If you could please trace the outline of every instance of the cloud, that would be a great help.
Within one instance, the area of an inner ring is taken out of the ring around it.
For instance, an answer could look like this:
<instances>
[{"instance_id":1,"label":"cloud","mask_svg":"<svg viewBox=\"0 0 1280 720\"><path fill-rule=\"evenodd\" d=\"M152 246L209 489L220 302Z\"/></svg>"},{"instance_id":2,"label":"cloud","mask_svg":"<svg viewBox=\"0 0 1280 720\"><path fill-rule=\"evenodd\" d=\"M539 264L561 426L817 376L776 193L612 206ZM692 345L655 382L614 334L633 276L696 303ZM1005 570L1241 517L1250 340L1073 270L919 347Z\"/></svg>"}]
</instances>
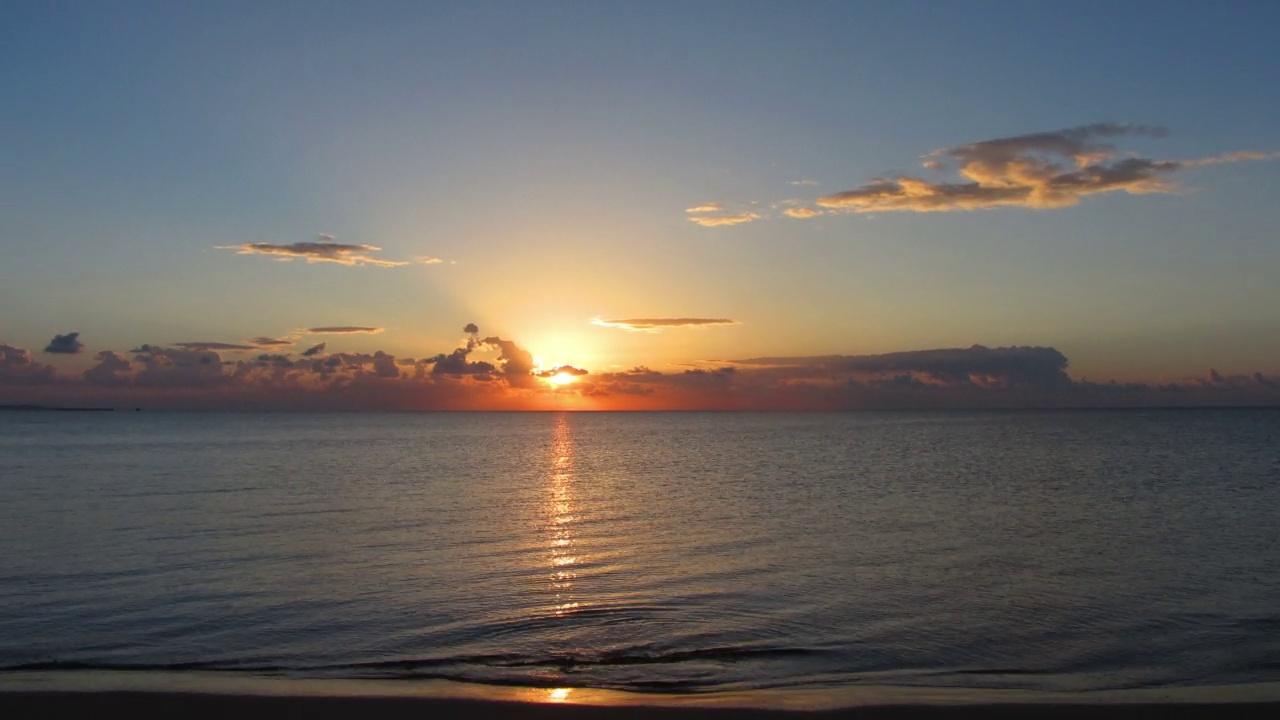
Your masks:
<instances>
[{"instance_id":1,"label":"cloud","mask_svg":"<svg viewBox=\"0 0 1280 720\"><path fill-rule=\"evenodd\" d=\"M969 348L908 351L876 355L844 356L767 357L733 361L737 365L800 369L813 376L854 375L874 383L889 379L902 382L904 376L923 382L941 385L974 384L986 387L1024 387L1044 389L1058 388L1071 382L1066 374L1067 358L1056 349L1047 347L1015 347L991 348L975 345Z\"/></svg>"},{"instance_id":2,"label":"cloud","mask_svg":"<svg viewBox=\"0 0 1280 720\"><path fill-rule=\"evenodd\" d=\"M1113 192L1134 194L1173 193L1179 188L1168 178L1184 168L1231 162L1278 159L1280 154L1249 151L1232 152L1208 158L1188 160L1159 160L1128 154L1118 158L1116 146L1102 139L1129 136L1162 137L1168 132L1162 127L1111 123L1100 123L1061 130L988 140L937 150L925 156L924 166L931 170L944 170L954 164L963 182L934 182L911 176L879 178L859 187L819 198L816 205L832 210L861 213L882 211L937 212L1015 207L1046 209L1073 206L1089 195Z\"/></svg>"},{"instance_id":3,"label":"cloud","mask_svg":"<svg viewBox=\"0 0 1280 720\"><path fill-rule=\"evenodd\" d=\"M381 327L361 326L324 326L301 329L297 332L304 334L377 334L382 332L386 329Z\"/></svg>"},{"instance_id":4,"label":"cloud","mask_svg":"<svg viewBox=\"0 0 1280 720\"><path fill-rule=\"evenodd\" d=\"M721 325L734 325L739 323L735 320L724 318L639 318L606 320L599 318L595 318L590 321L592 325L617 328L631 331L648 332L659 332L667 328L688 327L703 327Z\"/></svg>"},{"instance_id":5,"label":"cloud","mask_svg":"<svg viewBox=\"0 0 1280 720\"><path fill-rule=\"evenodd\" d=\"M258 345L247 345L216 342L183 342L174 344L172 346L186 350L202 350L241 351L258 349Z\"/></svg>"},{"instance_id":6,"label":"cloud","mask_svg":"<svg viewBox=\"0 0 1280 720\"><path fill-rule=\"evenodd\" d=\"M72 332L64 335L55 335L44 349L44 353L59 354L77 354L83 351L84 345L78 340L79 332Z\"/></svg>"},{"instance_id":7,"label":"cloud","mask_svg":"<svg viewBox=\"0 0 1280 720\"><path fill-rule=\"evenodd\" d=\"M53 366L40 363L34 360L30 352L26 349L0 342L0 384L11 385L42 385L54 382L55 378L55 371Z\"/></svg>"},{"instance_id":8,"label":"cloud","mask_svg":"<svg viewBox=\"0 0 1280 720\"><path fill-rule=\"evenodd\" d=\"M568 365L563 365L535 373L536 377L547 378L562 374L577 376L584 376L589 374L588 370L578 368Z\"/></svg>"},{"instance_id":9,"label":"cloud","mask_svg":"<svg viewBox=\"0 0 1280 720\"><path fill-rule=\"evenodd\" d=\"M512 387L529 387L533 385L533 369L534 365L532 355L513 341L505 340L499 337L494 336L483 339L482 343L499 349L499 360L502 364L501 371L504 376Z\"/></svg>"},{"instance_id":10,"label":"cloud","mask_svg":"<svg viewBox=\"0 0 1280 720\"><path fill-rule=\"evenodd\" d=\"M748 211L736 214L716 216L697 216L689 217L688 220L704 227L731 226L748 223L763 218L759 213Z\"/></svg>"},{"instance_id":11,"label":"cloud","mask_svg":"<svg viewBox=\"0 0 1280 720\"><path fill-rule=\"evenodd\" d=\"M718 203L708 203L685 209L686 213L693 214L720 212L724 211L724 206Z\"/></svg>"},{"instance_id":12,"label":"cloud","mask_svg":"<svg viewBox=\"0 0 1280 720\"><path fill-rule=\"evenodd\" d=\"M260 336L248 341L251 345L258 347L290 346L293 345L293 341L288 339L282 339Z\"/></svg>"},{"instance_id":13,"label":"cloud","mask_svg":"<svg viewBox=\"0 0 1280 720\"><path fill-rule=\"evenodd\" d=\"M789 208L783 211L787 217L798 219L806 219L824 214L823 212L809 207L801 207L797 208Z\"/></svg>"},{"instance_id":14,"label":"cloud","mask_svg":"<svg viewBox=\"0 0 1280 720\"><path fill-rule=\"evenodd\" d=\"M794 180L788 181L788 184L794 186L817 186L821 184L818 181L806 179L800 180Z\"/></svg>"},{"instance_id":15,"label":"cloud","mask_svg":"<svg viewBox=\"0 0 1280 720\"><path fill-rule=\"evenodd\" d=\"M1185 166L1205 166L1240 162L1280 160L1280 152L1240 151L1233 151L1210 157L1183 161Z\"/></svg>"},{"instance_id":16,"label":"cloud","mask_svg":"<svg viewBox=\"0 0 1280 720\"><path fill-rule=\"evenodd\" d=\"M430 256L419 256L414 259L417 263L429 265L440 264L444 263L445 260L441 258Z\"/></svg>"},{"instance_id":17,"label":"cloud","mask_svg":"<svg viewBox=\"0 0 1280 720\"><path fill-rule=\"evenodd\" d=\"M237 254L248 255L257 254L271 256L283 261L302 259L309 263L325 262L351 266L367 265L381 267L396 267L411 264L407 261L388 260L374 257L370 254L380 252L381 248L375 246L362 244L346 244L331 242L334 236L322 234L318 241L287 244L253 243L225 246L216 246L217 249L234 250Z\"/></svg>"},{"instance_id":18,"label":"cloud","mask_svg":"<svg viewBox=\"0 0 1280 720\"><path fill-rule=\"evenodd\" d=\"M128 380L128 375L132 369L132 364L126 356L110 351L102 351L96 354L98 364L84 371L82 378L91 384L107 386L125 384Z\"/></svg>"},{"instance_id":19,"label":"cloud","mask_svg":"<svg viewBox=\"0 0 1280 720\"><path fill-rule=\"evenodd\" d=\"M468 356L471 350L467 348L458 348L448 354L440 354L426 361L433 364L432 374L456 376L480 375L487 376L495 371L496 367L491 363L480 361L469 361Z\"/></svg>"},{"instance_id":20,"label":"cloud","mask_svg":"<svg viewBox=\"0 0 1280 720\"><path fill-rule=\"evenodd\" d=\"M304 357L312 357L323 353L327 345L325 342L321 342L305 350L300 354Z\"/></svg>"},{"instance_id":21,"label":"cloud","mask_svg":"<svg viewBox=\"0 0 1280 720\"><path fill-rule=\"evenodd\" d=\"M292 366L294 361L286 354L274 354L264 353L258 355L255 359L258 363L269 364L284 366Z\"/></svg>"},{"instance_id":22,"label":"cloud","mask_svg":"<svg viewBox=\"0 0 1280 720\"><path fill-rule=\"evenodd\" d=\"M1183 406L1280 405L1280 377L1273 374L1217 372L1160 383L1102 383L1071 380L1066 356L1055 348L1026 346L947 348L864 355L754 357L664 373L641 365L623 372L596 372L570 365L533 372L529 354L515 342L494 336L481 339L475 326L462 347L427 359L398 358L384 351L298 357L266 353L227 362L215 350L141 345L129 353L98 352L94 366L80 373L63 373L35 361L27 350L0 342L0 404L249 409L545 409L570 403L580 409L797 410ZM535 378L562 373L579 376L578 382L552 389ZM497 352L496 360L472 359L480 352Z\"/></svg>"},{"instance_id":23,"label":"cloud","mask_svg":"<svg viewBox=\"0 0 1280 720\"><path fill-rule=\"evenodd\" d=\"M447 354L440 354L423 362L433 364L432 374L459 377L468 376L481 381L492 381L500 377L506 380L508 387L527 388L536 387L532 355L513 341L494 336L480 339L478 325L469 322L462 330L468 335L467 344ZM489 346L499 350L498 365L485 361L471 361L468 355L484 346Z\"/></svg>"}]
</instances>

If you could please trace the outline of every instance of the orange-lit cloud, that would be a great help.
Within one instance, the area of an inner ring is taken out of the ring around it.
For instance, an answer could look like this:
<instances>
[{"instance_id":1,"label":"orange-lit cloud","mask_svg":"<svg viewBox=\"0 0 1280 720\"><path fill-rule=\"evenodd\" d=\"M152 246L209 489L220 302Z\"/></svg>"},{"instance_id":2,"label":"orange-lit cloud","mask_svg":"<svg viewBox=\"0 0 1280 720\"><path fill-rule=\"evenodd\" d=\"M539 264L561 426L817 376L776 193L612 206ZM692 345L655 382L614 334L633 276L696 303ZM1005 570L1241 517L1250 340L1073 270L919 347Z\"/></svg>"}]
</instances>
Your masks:
<instances>
[{"instance_id":1,"label":"orange-lit cloud","mask_svg":"<svg viewBox=\"0 0 1280 720\"><path fill-rule=\"evenodd\" d=\"M817 216L823 214L822 212L809 207L799 207L797 208L789 208L783 211L786 216L789 217L799 219L805 219Z\"/></svg>"},{"instance_id":2,"label":"orange-lit cloud","mask_svg":"<svg viewBox=\"0 0 1280 720\"><path fill-rule=\"evenodd\" d=\"M1015 207L1046 209L1073 206L1089 195L1113 192L1143 194L1176 192L1179 187L1168 178L1184 168L1225 163L1280 158L1279 153L1238 151L1207 158L1187 160L1159 160L1127 154L1119 158L1116 146L1101 139L1128 136L1162 137L1167 132L1161 127L1110 123L1100 123L1063 130L988 140L937 150L926 156L925 168L940 171L954 164L963 182L935 182L911 176L880 178L860 187L819 198L815 204L830 210L861 213L882 211L937 212Z\"/></svg>"},{"instance_id":3,"label":"orange-lit cloud","mask_svg":"<svg viewBox=\"0 0 1280 720\"><path fill-rule=\"evenodd\" d=\"M603 327L608 327L640 332L658 332L669 328L692 327L702 327L739 324L736 320L724 318L689 318L637 318L608 320L599 318L591 319L591 324Z\"/></svg>"},{"instance_id":4,"label":"orange-lit cloud","mask_svg":"<svg viewBox=\"0 0 1280 720\"><path fill-rule=\"evenodd\" d=\"M720 212L724 211L724 206L718 203L709 203L687 208L685 213L694 214L698 214Z\"/></svg>"},{"instance_id":5,"label":"orange-lit cloud","mask_svg":"<svg viewBox=\"0 0 1280 720\"><path fill-rule=\"evenodd\" d=\"M287 244L253 243L225 246L215 246L219 249L233 250L242 255L267 255L283 261L301 259L309 263L332 263L349 266L399 267L412 264L408 261L390 260L374 257L372 253L382 252L380 247L363 244L347 244L332 242L334 236L321 234L318 241ZM423 258L418 261L428 263L443 262L436 258Z\"/></svg>"},{"instance_id":6,"label":"orange-lit cloud","mask_svg":"<svg viewBox=\"0 0 1280 720\"><path fill-rule=\"evenodd\" d=\"M692 216L687 219L703 227L732 226L748 223L763 218L760 214L750 211L735 214L714 216Z\"/></svg>"},{"instance_id":7,"label":"orange-lit cloud","mask_svg":"<svg viewBox=\"0 0 1280 720\"><path fill-rule=\"evenodd\" d=\"M568 365L561 365L548 370L539 371L534 374L541 378L548 378L563 374L578 377L588 375L590 371L583 369Z\"/></svg>"}]
</instances>

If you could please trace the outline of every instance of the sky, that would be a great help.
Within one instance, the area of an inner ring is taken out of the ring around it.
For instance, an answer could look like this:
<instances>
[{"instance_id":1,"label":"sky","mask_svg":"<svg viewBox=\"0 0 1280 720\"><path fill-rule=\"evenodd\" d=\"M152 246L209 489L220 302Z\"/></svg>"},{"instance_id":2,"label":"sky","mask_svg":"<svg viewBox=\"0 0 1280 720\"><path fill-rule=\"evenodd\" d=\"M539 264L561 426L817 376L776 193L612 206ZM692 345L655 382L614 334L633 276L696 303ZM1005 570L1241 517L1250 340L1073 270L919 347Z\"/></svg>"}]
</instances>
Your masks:
<instances>
[{"instance_id":1,"label":"sky","mask_svg":"<svg viewBox=\"0 0 1280 720\"><path fill-rule=\"evenodd\" d=\"M0 31L4 161L0 279L0 404L276 409L800 409L1280 404L1280 54L1274 48L1280 5L1273 2L742 2L223 2L12 2Z\"/></svg>"}]
</instances>

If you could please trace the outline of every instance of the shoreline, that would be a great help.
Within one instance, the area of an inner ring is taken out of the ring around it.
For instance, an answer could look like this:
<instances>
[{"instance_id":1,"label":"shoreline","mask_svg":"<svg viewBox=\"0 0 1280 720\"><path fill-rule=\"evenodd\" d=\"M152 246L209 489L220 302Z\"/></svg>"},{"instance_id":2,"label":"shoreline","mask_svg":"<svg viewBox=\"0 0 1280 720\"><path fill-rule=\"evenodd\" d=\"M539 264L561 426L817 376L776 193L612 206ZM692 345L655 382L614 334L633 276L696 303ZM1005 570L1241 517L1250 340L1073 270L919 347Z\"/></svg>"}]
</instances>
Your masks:
<instances>
[{"instance_id":1,"label":"shoreline","mask_svg":"<svg viewBox=\"0 0 1280 720\"><path fill-rule=\"evenodd\" d=\"M1239 717L1280 714L1280 683L1066 692L908 686L857 686L840 688L757 690L686 694L639 693L592 689L486 685L434 680L372 680L296 678L231 673L126 671L20 671L0 673L0 717L87 717L119 712L130 718L178 716L192 718L236 716L240 720L286 717L331 718L365 716L380 718L438 717L549 718L702 718L706 717L805 718L873 717L891 719L982 717L1050 717L1129 718L1157 713L1163 717Z\"/></svg>"},{"instance_id":2,"label":"shoreline","mask_svg":"<svg viewBox=\"0 0 1280 720\"><path fill-rule=\"evenodd\" d=\"M36 718L121 717L133 719L178 717L192 719L235 717L240 720L310 717L314 720L361 717L393 720L428 717L464 720L479 717L499 719L646 720L657 718L672 720L751 718L758 720L800 720L808 718L848 718L894 720L949 720L957 718L1078 718L1109 719L1157 717L1168 718L1236 718L1276 716L1280 703L1252 702L1230 703L1125 703L1118 704L1014 703L943 705L937 704L879 705L816 711L715 707L525 703L512 701L411 697L320 695L241 695L131 691L38 691L16 692L0 691L0 714L7 718Z\"/></svg>"}]
</instances>

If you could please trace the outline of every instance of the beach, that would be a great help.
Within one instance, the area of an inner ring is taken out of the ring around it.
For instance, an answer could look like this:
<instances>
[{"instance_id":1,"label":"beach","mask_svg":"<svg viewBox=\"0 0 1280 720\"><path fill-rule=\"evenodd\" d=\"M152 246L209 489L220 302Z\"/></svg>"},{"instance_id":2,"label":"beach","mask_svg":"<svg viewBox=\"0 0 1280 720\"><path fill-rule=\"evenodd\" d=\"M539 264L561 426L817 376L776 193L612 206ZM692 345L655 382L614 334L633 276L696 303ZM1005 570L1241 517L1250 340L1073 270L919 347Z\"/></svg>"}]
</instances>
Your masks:
<instances>
[{"instance_id":1,"label":"beach","mask_svg":"<svg viewBox=\"0 0 1280 720\"><path fill-rule=\"evenodd\" d=\"M93 671L0 673L0 718L120 717L125 718L236 718L240 720L291 718L507 718L598 720L757 718L763 720L790 718L877 718L888 720L972 718L1200 718L1270 717L1280 710L1280 683L1267 683L1069 693L895 686L674 694L622 692L584 688L550 688L433 681L328 680L257 676L248 674Z\"/></svg>"},{"instance_id":2,"label":"beach","mask_svg":"<svg viewBox=\"0 0 1280 720\"><path fill-rule=\"evenodd\" d=\"M1027 704L897 705L867 706L821 711L798 711L708 707L604 706L568 704L547 704L454 699L393 697L258 696L164 692L0 692L0 714L7 718L79 717L162 718L179 717L191 719L235 717L239 720L310 718L318 720L359 717L392 720L402 718L492 718L609 720L755 718L766 720L789 718L854 718L896 720L979 718L1129 718L1150 717L1173 718L1236 718L1273 716L1280 708L1277 702L1069 704Z\"/></svg>"}]
</instances>

